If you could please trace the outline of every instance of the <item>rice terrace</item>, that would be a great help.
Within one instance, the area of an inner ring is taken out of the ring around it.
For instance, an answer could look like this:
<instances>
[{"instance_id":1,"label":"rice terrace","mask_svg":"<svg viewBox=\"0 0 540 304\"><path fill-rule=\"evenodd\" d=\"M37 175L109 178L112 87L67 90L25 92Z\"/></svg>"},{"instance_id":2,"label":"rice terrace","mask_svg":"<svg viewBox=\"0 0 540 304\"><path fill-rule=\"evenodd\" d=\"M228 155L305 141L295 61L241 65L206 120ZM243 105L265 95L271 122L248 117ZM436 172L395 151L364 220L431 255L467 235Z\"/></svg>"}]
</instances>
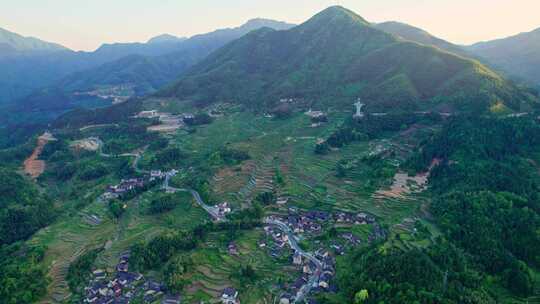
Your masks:
<instances>
[{"instance_id":1,"label":"rice terrace","mask_svg":"<svg viewBox=\"0 0 540 304\"><path fill-rule=\"evenodd\" d=\"M192 2L96 1L82 5L76 1L45 1L30 4L6 0L0 16L0 48L0 304L143 304L215 303L232 304L366 304L439 303L443 304L540 303L540 30L527 30L538 25L538 1L483 3L479 0L414 3L403 1L310 1L250 3L234 0L223 3ZM409 20L414 26L390 20Z\"/></svg>"}]
</instances>

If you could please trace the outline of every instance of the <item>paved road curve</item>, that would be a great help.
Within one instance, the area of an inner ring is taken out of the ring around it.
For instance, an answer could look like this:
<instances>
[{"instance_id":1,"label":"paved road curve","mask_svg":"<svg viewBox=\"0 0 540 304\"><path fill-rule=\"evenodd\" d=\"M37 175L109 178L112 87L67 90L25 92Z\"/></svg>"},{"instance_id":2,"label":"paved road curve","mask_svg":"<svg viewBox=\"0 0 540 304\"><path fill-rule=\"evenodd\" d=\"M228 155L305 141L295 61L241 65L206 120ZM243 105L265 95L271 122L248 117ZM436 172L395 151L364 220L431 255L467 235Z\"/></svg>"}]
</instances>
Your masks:
<instances>
[{"instance_id":1,"label":"paved road curve","mask_svg":"<svg viewBox=\"0 0 540 304\"><path fill-rule=\"evenodd\" d=\"M263 221L267 224L278 227L282 232L288 234L288 241L291 248L297 251L300 255L314 263L316 265L316 269L307 282L300 289L297 293L295 297L295 303L302 302L305 298L310 292L314 284L316 284L322 272L323 265L321 261L319 260L312 254L303 250L298 244L296 237L290 228L283 222L273 218L268 217Z\"/></svg>"},{"instance_id":2,"label":"paved road curve","mask_svg":"<svg viewBox=\"0 0 540 304\"><path fill-rule=\"evenodd\" d=\"M167 192L190 192L198 205L202 207L205 211L211 215L211 217L217 220L225 220L224 218L219 215L219 211L217 207L205 204L199 193L197 191L190 189L176 188L169 186L169 181L170 177L171 176L167 175L164 182L163 187Z\"/></svg>"}]
</instances>

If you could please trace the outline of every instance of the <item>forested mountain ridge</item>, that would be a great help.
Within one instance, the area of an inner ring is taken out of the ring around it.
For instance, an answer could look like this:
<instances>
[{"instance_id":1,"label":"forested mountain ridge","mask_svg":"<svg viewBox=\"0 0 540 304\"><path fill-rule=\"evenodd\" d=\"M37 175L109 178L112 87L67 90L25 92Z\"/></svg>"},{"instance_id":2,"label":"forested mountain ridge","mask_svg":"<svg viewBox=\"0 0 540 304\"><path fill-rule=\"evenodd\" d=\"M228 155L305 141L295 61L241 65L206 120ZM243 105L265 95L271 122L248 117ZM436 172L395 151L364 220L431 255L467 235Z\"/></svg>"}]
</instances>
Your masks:
<instances>
[{"instance_id":1,"label":"forested mountain ridge","mask_svg":"<svg viewBox=\"0 0 540 304\"><path fill-rule=\"evenodd\" d=\"M67 51L68 49L58 44L54 43L46 42L42 40L36 38L30 37L25 37L16 33L11 32L7 30L0 28L0 56L11 55L18 53L44 52L63 51Z\"/></svg>"},{"instance_id":2,"label":"forested mountain ridge","mask_svg":"<svg viewBox=\"0 0 540 304\"><path fill-rule=\"evenodd\" d=\"M501 101L509 107L517 110L534 99L476 61L466 59L435 48L403 40L375 28L358 15L341 7L332 7L318 14L303 24L286 31L263 29L252 33L225 46L191 69L180 81L158 93L157 96L176 97L181 100L190 100L200 104L222 101L233 101L255 107L274 104L281 98L295 97L310 100L316 103L348 108L359 96L371 111L408 110L437 107L454 109L485 109L494 103Z\"/></svg>"},{"instance_id":3,"label":"forested mountain ridge","mask_svg":"<svg viewBox=\"0 0 540 304\"><path fill-rule=\"evenodd\" d=\"M54 52L11 52L12 47L0 43L0 49L9 52L9 56L0 57L0 68L5 72L0 75L0 105L10 103L21 102L20 98L30 94L32 90L48 86L54 86L57 82L69 77L71 73L76 73L91 69L98 70L101 65L120 60L127 56L134 55L147 56L149 61L153 57L165 56L174 53L178 56L197 57L201 58L227 43L253 30L264 26L279 29L291 28L292 24L266 19L253 19L238 27L217 30L209 33L196 35L187 39L179 38L157 43L155 39L159 40L159 36L151 39L146 43L121 43L105 44L92 52L76 52L64 48ZM162 62L166 58L172 59L171 64L175 64L175 60L183 60L169 56L157 60ZM178 71L175 76L181 73L181 65L175 66ZM123 72L134 68L128 65ZM143 83L140 87L149 87L147 83ZM134 75L130 77L141 77L141 75ZM104 71L109 67L103 67Z\"/></svg>"},{"instance_id":4,"label":"forested mountain ridge","mask_svg":"<svg viewBox=\"0 0 540 304\"><path fill-rule=\"evenodd\" d=\"M201 60L213 51L225 44L261 27L268 27L276 29L283 29L290 28L292 24L266 19L253 19L240 26L235 28L217 30L212 32L183 39L165 35L155 37L149 40L148 45L156 45L166 49L158 56L127 56L92 69L83 71L67 76L59 82L57 86L66 88L67 91L84 90L89 90L100 86L125 84L134 86L137 97L153 92L165 84L177 78L189 67ZM167 47L162 45L174 45Z\"/></svg>"},{"instance_id":5,"label":"forested mountain ridge","mask_svg":"<svg viewBox=\"0 0 540 304\"><path fill-rule=\"evenodd\" d=\"M241 303L398 304L404 303L433 304L539 303L540 287L540 120L534 94L511 83L480 63L444 49L453 47L421 30L392 22L387 33L344 7L330 7L298 27L273 29L262 25L264 20L249 21L242 38L238 29L222 30L193 38L191 45L163 55L134 54L71 75L27 97L18 110L52 119L40 125L0 127L0 303L180 302L185 303L220 302L226 295ZM95 92L96 87L135 85L133 95L145 95L178 76L183 78L152 96L136 96L109 106L85 108L73 97ZM22 176L21 166L29 160L40 160L41 175ZM176 45L181 38L165 35L149 40L149 44ZM366 105L359 116L352 105L359 100Z\"/></svg>"},{"instance_id":6,"label":"forested mountain ridge","mask_svg":"<svg viewBox=\"0 0 540 304\"><path fill-rule=\"evenodd\" d=\"M278 29L291 28L292 24L265 19L253 19L238 27L218 30L205 34L196 35L188 39L176 39L171 41L159 43L151 40L146 44L122 44L104 45L93 54L79 55L89 57L76 59L83 61L86 68L78 68L79 71L69 74L55 81L50 86L35 90L26 96L16 100L4 110L4 116L0 118L0 122L7 123L31 120L47 121L63 112L81 105L81 95L75 95L76 92L82 93L101 88L127 87L133 95L140 96L153 92L181 76L187 69L204 58L209 54L227 43L261 27L270 27ZM93 58L111 58L111 61L96 66L92 64ZM63 61L59 59L54 68L61 72L64 66L70 64L71 60ZM22 65L39 60L34 58L28 58L16 57ZM0 79L0 97L2 92L10 94L9 84L4 90ZM41 66L37 63L28 66L28 70L22 74L30 73L35 66ZM31 77L43 77L42 73L36 73ZM133 54L123 56L120 54ZM52 68L45 65L46 69Z\"/></svg>"},{"instance_id":7,"label":"forested mountain ridge","mask_svg":"<svg viewBox=\"0 0 540 304\"><path fill-rule=\"evenodd\" d=\"M403 23L392 21L388 21L390 22L385 22L373 24L374 27L381 30L400 37L406 40L417 42L422 44L434 46L452 53L468 57L472 54L467 53L462 47L447 41L434 36L422 29Z\"/></svg>"},{"instance_id":8,"label":"forested mountain ridge","mask_svg":"<svg viewBox=\"0 0 540 304\"><path fill-rule=\"evenodd\" d=\"M530 32L524 33L509 37L490 41L477 43L470 46L466 47L468 51L483 58L495 66L506 72L512 76L534 85L540 88L540 28Z\"/></svg>"}]
</instances>

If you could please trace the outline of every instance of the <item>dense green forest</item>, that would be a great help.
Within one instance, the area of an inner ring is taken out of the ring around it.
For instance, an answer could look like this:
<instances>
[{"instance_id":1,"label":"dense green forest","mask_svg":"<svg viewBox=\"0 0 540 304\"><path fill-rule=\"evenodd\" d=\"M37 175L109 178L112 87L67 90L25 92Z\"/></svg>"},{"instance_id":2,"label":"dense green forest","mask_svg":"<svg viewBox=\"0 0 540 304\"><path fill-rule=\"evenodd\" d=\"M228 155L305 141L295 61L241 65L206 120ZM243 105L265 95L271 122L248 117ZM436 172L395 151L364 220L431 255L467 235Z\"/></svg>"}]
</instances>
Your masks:
<instances>
[{"instance_id":1,"label":"dense green forest","mask_svg":"<svg viewBox=\"0 0 540 304\"><path fill-rule=\"evenodd\" d=\"M25 239L32 235L34 232L50 223L55 216L56 212L52 201L40 193L33 184L26 180L16 172L8 169L0 168L0 245L12 243L16 241Z\"/></svg>"},{"instance_id":2,"label":"dense green forest","mask_svg":"<svg viewBox=\"0 0 540 304\"><path fill-rule=\"evenodd\" d=\"M370 294L361 303L491 303L500 301L485 282L488 276L494 277L497 284L507 289L516 296L526 297L534 294L537 283L532 272L539 267L540 237L538 230L540 226L538 195L540 188L537 161L540 142L540 127L537 121L531 118L456 117L451 119L440 132L422 144L420 150L403 167L422 172L436 158L442 162L433 169L429 182L429 192L432 196L431 211L438 226L442 229L443 237L428 248L407 250L389 249L383 246L376 246L359 250L347 256L338 267L339 299L354 303L360 292ZM334 304L335 298L322 299Z\"/></svg>"},{"instance_id":3,"label":"dense green forest","mask_svg":"<svg viewBox=\"0 0 540 304\"><path fill-rule=\"evenodd\" d=\"M142 110L142 104L141 100L135 98L123 103L104 108L88 109L79 108L61 115L51 123L51 127L60 129L65 128L78 128L95 124L109 124L127 120L132 116L136 114Z\"/></svg>"},{"instance_id":4,"label":"dense green forest","mask_svg":"<svg viewBox=\"0 0 540 304\"><path fill-rule=\"evenodd\" d=\"M338 282L340 289L340 297L336 299L331 297L321 299L321 303L328 303L387 303L493 303L494 301L481 284L481 274L468 266L467 259L463 251L449 243L439 239L436 244L427 249L414 249L406 251L394 248L388 250L378 245L358 250L338 262ZM357 295L363 291L367 291L368 297L362 302L355 301Z\"/></svg>"},{"instance_id":5,"label":"dense green forest","mask_svg":"<svg viewBox=\"0 0 540 304\"><path fill-rule=\"evenodd\" d=\"M40 299L46 293L48 281L46 277L46 267L41 263L45 252L44 248L37 248L28 246L19 242L11 245L4 245L0 247L0 295L1 303L12 304L21 304L32 303Z\"/></svg>"},{"instance_id":6,"label":"dense green forest","mask_svg":"<svg viewBox=\"0 0 540 304\"><path fill-rule=\"evenodd\" d=\"M232 100L257 110L276 105L281 98L292 98L309 100L314 104L343 108L350 107L359 96L366 102L371 111L410 111L441 106L454 109L484 111L496 102L501 101L508 107L517 110L523 105L534 103L535 99L478 62L427 46L400 39L376 28L361 17L342 7L331 7L321 12L302 24L287 31L277 31L267 28L252 32L218 50L192 68L175 84L157 93L161 97L176 97L182 100L190 100L201 106L214 102L228 102Z\"/></svg>"},{"instance_id":7,"label":"dense green forest","mask_svg":"<svg viewBox=\"0 0 540 304\"><path fill-rule=\"evenodd\" d=\"M72 292L78 292L81 285L87 282L91 275L92 267L99 253L104 249L98 248L89 251L77 258L74 262L70 264L67 275L66 279L68 283L69 287Z\"/></svg>"}]
</instances>

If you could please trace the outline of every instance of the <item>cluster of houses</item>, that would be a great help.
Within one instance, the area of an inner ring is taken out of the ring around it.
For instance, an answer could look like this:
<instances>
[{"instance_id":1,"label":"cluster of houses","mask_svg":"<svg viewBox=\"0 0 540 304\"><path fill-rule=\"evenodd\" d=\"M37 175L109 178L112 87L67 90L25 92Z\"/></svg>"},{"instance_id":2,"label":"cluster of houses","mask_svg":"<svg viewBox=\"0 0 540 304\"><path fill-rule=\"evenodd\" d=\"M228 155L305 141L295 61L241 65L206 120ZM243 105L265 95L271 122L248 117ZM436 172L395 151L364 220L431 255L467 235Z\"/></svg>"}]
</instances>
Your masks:
<instances>
[{"instance_id":1,"label":"cluster of houses","mask_svg":"<svg viewBox=\"0 0 540 304\"><path fill-rule=\"evenodd\" d=\"M267 236L272 240L271 244L263 240L259 241L259 248L268 248L270 254L273 258L277 258L284 254L288 249L287 245L289 241L288 235L280 230L276 228L269 226L264 226L264 230Z\"/></svg>"},{"instance_id":2,"label":"cluster of houses","mask_svg":"<svg viewBox=\"0 0 540 304\"><path fill-rule=\"evenodd\" d=\"M361 244L362 240L351 232L342 233L325 249L320 241L316 241L320 248L311 257L294 250L288 251L289 235L280 229L265 225L264 230L271 241L260 240L259 247L268 247L269 251L274 258L288 254L293 264L298 267L301 273L297 279L284 287L285 291L280 297L280 304L294 303L300 295L307 296L307 289L310 293L333 292L337 289L332 280L335 276L335 256L344 254L347 244L354 247ZM284 224L295 234L302 234L310 236L316 236L321 234L325 223L332 223L339 226L373 224L373 230L369 237L368 242L385 236L385 232L373 216L362 212L358 213L340 212L331 213L322 211L301 211L295 208L289 208L287 216L272 217ZM340 239L344 240L346 245L338 241Z\"/></svg>"},{"instance_id":3,"label":"cluster of houses","mask_svg":"<svg viewBox=\"0 0 540 304\"><path fill-rule=\"evenodd\" d=\"M133 85L118 85L120 86L115 86L102 88L98 88L91 91L77 92L74 93L75 96L91 96L112 101L113 104L124 102L130 98L132 94L133 90Z\"/></svg>"},{"instance_id":4,"label":"cluster of houses","mask_svg":"<svg viewBox=\"0 0 540 304\"><path fill-rule=\"evenodd\" d=\"M142 188L148 183L154 182L168 178L173 177L178 174L178 170L173 169L169 171L152 170L148 176L144 178L134 178L122 179L119 184L115 185L109 185L106 190L102 197L102 198L106 200L111 199L115 199L129 192L137 189Z\"/></svg>"},{"instance_id":5,"label":"cluster of houses","mask_svg":"<svg viewBox=\"0 0 540 304\"><path fill-rule=\"evenodd\" d=\"M99 269L94 271L88 287L85 288L85 296L84 303L99 304L127 304L136 300L145 303L154 303L161 298L163 304L179 304L181 300L179 295L166 295L164 286L157 282L145 279L142 274L134 272L129 272L129 252L121 256L112 277L108 276L106 272Z\"/></svg>"},{"instance_id":6,"label":"cluster of houses","mask_svg":"<svg viewBox=\"0 0 540 304\"><path fill-rule=\"evenodd\" d=\"M103 194L103 198L108 199L112 199L117 198L126 193L135 189L144 187L145 183L144 178L130 178L128 179L122 179L120 183L116 185L112 185L108 186L104 195Z\"/></svg>"},{"instance_id":7,"label":"cluster of houses","mask_svg":"<svg viewBox=\"0 0 540 304\"><path fill-rule=\"evenodd\" d=\"M330 218L330 214L326 212L320 211L315 211L299 212L294 209L289 209L289 213L286 219L284 220L294 233L306 233L314 235L320 234L322 231L322 227L321 223L325 222Z\"/></svg>"},{"instance_id":8,"label":"cluster of houses","mask_svg":"<svg viewBox=\"0 0 540 304\"><path fill-rule=\"evenodd\" d=\"M151 170L150 173L149 181L151 182L157 180L161 180L167 178L171 178L175 176L179 173L179 171L175 169L172 169L168 171L156 170Z\"/></svg>"},{"instance_id":9,"label":"cluster of houses","mask_svg":"<svg viewBox=\"0 0 540 304\"><path fill-rule=\"evenodd\" d=\"M335 258L326 250L320 249L315 254L316 259L321 262L322 266L320 268L313 260L307 259L297 252L292 255L292 264L300 269L300 276L293 282L285 286L285 291L280 298L280 304L285 304L294 303L301 290L306 287L310 289L310 292L316 293L329 292L336 292L336 287L332 280L335 276Z\"/></svg>"},{"instance_id":10,"label":"cluster of houses","mask_svg":"<svg viewBox=\"0 0 540 304\"><path fill-rule=\"evenodd\" d=\"M368 214L362 212L358 213L338 212L333 215L333 217L336 223L349 224L357 225L368 224L372 224L376 221L374 217Z\"/></svg>"}]
</instances>

